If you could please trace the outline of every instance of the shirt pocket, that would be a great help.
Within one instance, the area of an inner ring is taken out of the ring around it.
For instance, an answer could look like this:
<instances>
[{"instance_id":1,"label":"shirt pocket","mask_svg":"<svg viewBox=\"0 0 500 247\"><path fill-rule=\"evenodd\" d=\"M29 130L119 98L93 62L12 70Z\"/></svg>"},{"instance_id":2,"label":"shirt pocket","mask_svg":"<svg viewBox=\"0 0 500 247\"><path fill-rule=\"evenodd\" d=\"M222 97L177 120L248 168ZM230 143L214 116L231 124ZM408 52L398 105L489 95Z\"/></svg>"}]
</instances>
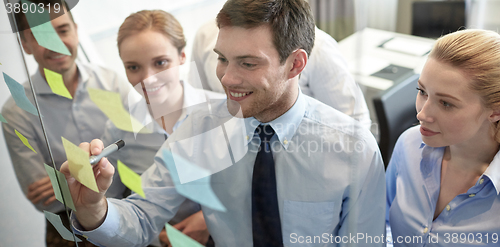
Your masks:
<instances>
[{"instance_id":1,"label":"shirt pocket","mask_svg":"<svg viewBox=\"0 0 500 247\"><path fill-rule=\"evenodd\" d=\"M284 200L283 221L283 241L285 246L322 246L326 245L326 240L325 236L329 239L335 228L334 223L334 202L306 202L290 201ZM309 238L313 243L308 243Z\"/></svg>"}]
</instances>

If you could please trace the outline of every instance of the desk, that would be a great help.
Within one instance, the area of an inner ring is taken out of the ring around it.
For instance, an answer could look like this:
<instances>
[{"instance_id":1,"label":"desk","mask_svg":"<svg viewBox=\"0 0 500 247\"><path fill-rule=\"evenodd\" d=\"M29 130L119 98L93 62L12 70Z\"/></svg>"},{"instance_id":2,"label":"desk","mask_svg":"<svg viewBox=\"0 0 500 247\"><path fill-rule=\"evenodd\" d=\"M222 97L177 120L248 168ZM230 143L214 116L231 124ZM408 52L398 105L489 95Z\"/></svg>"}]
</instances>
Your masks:
<instances>
[{"instance_id":1,"label":"desk","mask_svg":"<svg viewBox=\"0 0 500 247\"><path fill-rule=\"evenodd\" d=\"M419 46L418 49L424 48L426 46L431 47L436 40L414 36L369 28L366 28L354 34L339 42L340 49L347 61L351 72L358 84L362 85L380 90L384 90L392 86L393 81L372 76L371 74L391 64L408 68L413 69L415 73L420 73L427 58L427 54L423 55L414 55L381 47L379 46L390 39L398 39L402 42L408 42L410 47L410 51L415 48L414 46Z\"/></svg>"},{"instance_id":2,"label":"desk","mask_svg":"<svg viewBox=\"0 0 500 247\"><path fill-rule=\"evenodd\" d=\"M365 97L373 124L371 131L378 140L378 128L376 116L373 104L373 98L380 93L393 85L395 81L373 76L372 74L383 69L392 64L410 69L415 73L420 74L428 55L425 50L429 50L436 40L414 36L369 28L366 28L346 38L339 42L340 49L348 63L350 71L362 89ZM393 41L397 40L396 45L394 42L389 46L380 46L390 40ZM398 78L401 80L405 78Z\"/></svg>"}]
</instances>

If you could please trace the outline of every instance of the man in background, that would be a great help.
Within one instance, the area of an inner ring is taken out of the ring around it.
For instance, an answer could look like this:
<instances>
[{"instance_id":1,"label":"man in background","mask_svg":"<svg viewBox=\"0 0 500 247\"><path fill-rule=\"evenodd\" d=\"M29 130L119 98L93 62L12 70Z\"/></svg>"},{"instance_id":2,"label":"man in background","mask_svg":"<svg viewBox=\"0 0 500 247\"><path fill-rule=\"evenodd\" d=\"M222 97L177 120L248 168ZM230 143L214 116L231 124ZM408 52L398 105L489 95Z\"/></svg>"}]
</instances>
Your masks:
<instances>
[{"instance_id":1,"label":"man in background","mask_svg":"<svg viewBox=\"0 0 500 247\"><path fill-rule=\"evenodd\" d=\"M2 108L2 114L8 123L2 124L5 139L16 175L23 192L36 208L41 211L45 210L59 215L64 222L69 225L63 204L56 200L51 182L44 167L44 163L50 165L54 164L58 170L66 158L61 136L74 143L79 143L101 137L104 131L104 127L108 119L104 114L90 99L87 89L94 88L126 94L130 89L129 83L119 78L115 72L95 65L82 63L77 60L79 42L77 28L67 4L63 0L65 13L50 21L52 25L60 38L72 55L65 55L50 50L38 44L22 11L15 16L25 53L33 55L38 65L37 71L31 78L38 103L39 111L45 129L42 129L39 117L25 111L16 105L14 100L11 96ZM63 97L52 92L45 78L44 68L61 74L65 85L73 99ZM47 246L74 246L74 242L65 241L50 223L46 221L47 230L46 240ZM125 190L116 173L113 187L106 193L110 197L121 198ZM15 130L24 135L29 141L36 153L27 148L17 136ZM29 82L25 82L24 88L29 100L35 105L33 94ZM40 3L50 3L45 0ZM53 0L52 5L57 2ZM50 144L50 153L48 148Z\"/></svg>"}]
</instances>

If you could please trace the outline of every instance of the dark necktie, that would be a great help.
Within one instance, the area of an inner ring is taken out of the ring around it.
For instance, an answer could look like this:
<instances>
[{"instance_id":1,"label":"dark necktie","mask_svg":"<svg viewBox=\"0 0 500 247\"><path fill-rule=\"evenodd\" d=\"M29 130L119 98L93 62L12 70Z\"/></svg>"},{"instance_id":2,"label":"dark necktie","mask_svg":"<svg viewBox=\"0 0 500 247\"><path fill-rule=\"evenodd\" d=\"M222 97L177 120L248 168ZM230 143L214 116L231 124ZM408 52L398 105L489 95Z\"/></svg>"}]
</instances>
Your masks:
<instances>
[{"instance_id":1,"label":"dark necktie","mask_svg":"<svg viewBox=\"0 0 500 247\"><path fill-rule=\"evenodd\" d=\"M253 239L254 247L266 247L283 246L281 226L278 203L275 168L273 157L271 150L270 139L274 135L274 131L270 125L259 125L256 131L259 135L261 140L261 144L255 162L252 181L252 219Z\"/></svg>"}]
</instances>

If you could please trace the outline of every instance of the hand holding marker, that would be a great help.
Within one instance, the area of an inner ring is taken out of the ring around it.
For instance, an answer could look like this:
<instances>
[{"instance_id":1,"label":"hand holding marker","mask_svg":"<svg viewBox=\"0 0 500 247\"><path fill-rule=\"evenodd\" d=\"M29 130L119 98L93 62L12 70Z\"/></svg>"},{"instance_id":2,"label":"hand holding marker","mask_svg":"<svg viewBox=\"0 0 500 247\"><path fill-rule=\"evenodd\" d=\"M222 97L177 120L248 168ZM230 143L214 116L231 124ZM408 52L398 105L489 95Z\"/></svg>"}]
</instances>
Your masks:
<instances>
[{"instance_id":1,"label":"hand holding marker","mask_svg":"<svg viewBox=\"0 0 500 247\"><path fill-rule=\"evenodd\" d=\"M95 156L91 156L89 159L91 165L95 165L96 164L103 158L124 147L125 143L123 140L119 140L114 143L103 149L101 153L99 155Z\"/></svg>"}]
</instances>

